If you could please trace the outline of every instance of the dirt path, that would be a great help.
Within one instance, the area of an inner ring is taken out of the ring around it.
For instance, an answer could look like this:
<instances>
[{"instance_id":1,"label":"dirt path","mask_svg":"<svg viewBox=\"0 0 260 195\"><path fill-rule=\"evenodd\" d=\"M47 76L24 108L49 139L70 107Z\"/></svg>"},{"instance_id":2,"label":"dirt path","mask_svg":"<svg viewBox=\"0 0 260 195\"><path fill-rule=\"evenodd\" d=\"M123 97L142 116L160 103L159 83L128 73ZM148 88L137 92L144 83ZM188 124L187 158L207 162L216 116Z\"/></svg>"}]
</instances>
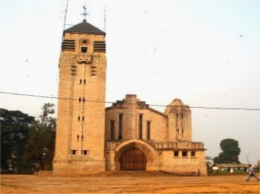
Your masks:
<instances>
[{"instance_id":1,"label":"dirt path","mask_svg":"<svg viewBox=\"0 0 260 195\"><path fill-rule=\"evenodd\" d=\"M218 194L216 193L225 194L229 193L236 194L245 194L250 193L259 194L260 192L259 183L253 177L249 183L245 181L247 175L231 176L217 176L199 177L195 176L189 177L179 176L136 177L128 176L104 176L69 177L56 177L48 176L26 175L1 175L1 193L4 194L79 194L129 194L172 194L176 193L180 194L182 193L186 194L203 193Z\"/></svg>"}]
</instances>

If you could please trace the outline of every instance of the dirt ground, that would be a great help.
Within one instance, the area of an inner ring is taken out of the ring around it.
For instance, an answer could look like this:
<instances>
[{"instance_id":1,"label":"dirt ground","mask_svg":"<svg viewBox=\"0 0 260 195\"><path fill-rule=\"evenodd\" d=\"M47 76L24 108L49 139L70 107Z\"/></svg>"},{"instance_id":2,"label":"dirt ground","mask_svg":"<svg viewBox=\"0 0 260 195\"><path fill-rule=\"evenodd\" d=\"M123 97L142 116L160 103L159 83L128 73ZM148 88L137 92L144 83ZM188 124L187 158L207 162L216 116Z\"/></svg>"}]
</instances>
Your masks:
<instances>
[{"instance_id":1,"label":"dirt ground","mask_svg":"<svg viewBox=\"0 0 260 195\"><path fill-rule=\"evenodd\" d=\"M210 176L202 177L204 176L186 176L164 175L133 175L125 173L119 175L107 174L92 176L70 177L57 177L45 175L1 175L1 194L175 194L173 193L182 194L249 194L247 193L260 194L260 189L259 183L255 178L251 178L250 182L246 182L247 175Z\"/></svg>"}]
</instances>

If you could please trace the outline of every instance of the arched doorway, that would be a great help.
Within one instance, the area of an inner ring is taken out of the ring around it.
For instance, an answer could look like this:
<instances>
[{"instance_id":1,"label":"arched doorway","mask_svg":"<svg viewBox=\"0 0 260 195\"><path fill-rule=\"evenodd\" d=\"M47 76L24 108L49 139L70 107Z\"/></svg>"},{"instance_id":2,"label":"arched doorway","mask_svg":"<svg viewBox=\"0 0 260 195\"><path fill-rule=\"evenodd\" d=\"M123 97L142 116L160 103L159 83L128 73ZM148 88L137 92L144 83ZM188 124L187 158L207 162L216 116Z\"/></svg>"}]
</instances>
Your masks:
<instances>
[{"instance_id":1,"label":"arched doorway","mask_svg":"<svg viewBox=\"0 0 260 195\"><path fill-rule=\"evenodd\" d=\"M146 164L147 160L145 154L140 150L136 148L131 148L122 153L120 160L121 170L146 170Z\"/></svg>"}]
</instances>

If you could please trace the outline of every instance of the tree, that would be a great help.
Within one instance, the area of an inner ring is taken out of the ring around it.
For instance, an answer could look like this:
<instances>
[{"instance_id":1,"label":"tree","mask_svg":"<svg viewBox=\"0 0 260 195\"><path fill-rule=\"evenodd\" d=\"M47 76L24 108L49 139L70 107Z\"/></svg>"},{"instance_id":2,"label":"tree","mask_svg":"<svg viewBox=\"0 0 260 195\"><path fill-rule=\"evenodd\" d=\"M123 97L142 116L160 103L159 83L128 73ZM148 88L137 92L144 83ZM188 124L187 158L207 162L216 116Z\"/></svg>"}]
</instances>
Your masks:
<instances>
[{"instance_id":1,"label":"tree","mask_svg":"<svg viewBox=\"0 0 260 195\"><path fill-rule=\"evenodd\" d=\"M41 168L42 169L47 170L52 169L52 160L54 156L55 140L56 123L56 119L49 115L54 114L54 104L48 103L47 103L43 105L42 110L43 112L39 119L34 122L30 128L30 136L27 143L25 147L25 150L23 158L25 162L32 164L35 163L39 163Z\"/></svg>"},{"instance_id":2,"label":"tree","mask_svg":"<svg viewBox=\"0 0 260 195\"><path fill-rule=\"evenodd\" d=\"M214 161L214 163L240 163L239 160L238 156L239 156L241 150L240 150L238 141L237 141L233 139L227 138L229 139L225 139L220 142L220 146L222 150L222 151L218 156L213 159Z\"/></svg>"},{"instance_id":3,"label":"tree","mask_svg":"<svg viewBox=\"0 0 260 195\"><path fill-rule=\"evenodd\" d=\"M21 163L23 154L23 150L29 136L29 126L33 123L34 119L35 118L19 111L11 111L1 108L0 109L0 116L1 126L0 130L1 140L1 168L7 169L9 164L11 169L12 168L16 167Z\"/></svg>"}]
</instances>

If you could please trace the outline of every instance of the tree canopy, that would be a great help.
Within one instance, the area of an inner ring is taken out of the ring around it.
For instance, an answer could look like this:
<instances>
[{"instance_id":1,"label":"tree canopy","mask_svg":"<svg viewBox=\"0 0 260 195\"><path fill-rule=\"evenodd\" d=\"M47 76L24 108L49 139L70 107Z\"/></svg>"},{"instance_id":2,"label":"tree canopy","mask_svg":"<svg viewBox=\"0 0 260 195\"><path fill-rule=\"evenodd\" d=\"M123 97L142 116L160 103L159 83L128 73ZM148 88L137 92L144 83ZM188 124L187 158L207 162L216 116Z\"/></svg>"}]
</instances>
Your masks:
<instances>
[{"instance_id":1,"label":"tree canopy","mask_svg":"<svg viewBox=\"0 0 260 195\"><path fill-rule=\"evenodd\" d=\"M9 111L5 109L1 108L0 109L0 116L1 126L0 130L1 138L1 167L3 168L7 168L8 166L7 160L8 162L8 159L10 163L17 164L21 163L21 158L23 154L23 150L29 136L29 128L32 123L33 123L34 119L35 118L19 111Z\"/></svg>"},{"instance_id":2,"label":"tree canopy","mask_svg":"<svg viewBox=\"0 0 260 195\"><path fill-rule=\"evenodd\" d=\"M39 163L42 169L52 169L52 161L54 154L55 137L56 123L56 119L50 116L50 115L54 113L53 104L47 103L42 106L42 113L38 120L33 117L19 111L9 111L5 109L0 109L0 116L1 126L0 130L1 136L1 168L10 170L10 167L17 169L23 167L29 167L33 165L33 163Z\"/></svg>"},{"instance_id":3,"label":"tree canopy","mask_svg":"<svg viewBox=\"0 0 260 195\"><path fill-rule=\"evenodd\" d=\"M56 119L50 116L50 115L54 113L54 104L47 103L43 105L42 110L42 114L39 119L34 121L30 128L30 135L27 143L25 147L25 151L23 156L23 160L28 163L39 163L41 167L41 169L51 169L52 167L52 161L54 154L55 137L56 123Z\"/></svg>"},{"instance_id":4,"label":"tree canopy","mask_svg":"<svg viewBox=\"0 0 260 195\"><path fill-rule=\"evenodd\" d=\"M214 163L240 163L239 161L239 157L238 157L241 151L239 147L239 142L233 139L228 138L226 139L225 139L220 142L220 146L222 150L222 151L218 156L213 159L214 161Z\"/></svg>"}]
</instances>

